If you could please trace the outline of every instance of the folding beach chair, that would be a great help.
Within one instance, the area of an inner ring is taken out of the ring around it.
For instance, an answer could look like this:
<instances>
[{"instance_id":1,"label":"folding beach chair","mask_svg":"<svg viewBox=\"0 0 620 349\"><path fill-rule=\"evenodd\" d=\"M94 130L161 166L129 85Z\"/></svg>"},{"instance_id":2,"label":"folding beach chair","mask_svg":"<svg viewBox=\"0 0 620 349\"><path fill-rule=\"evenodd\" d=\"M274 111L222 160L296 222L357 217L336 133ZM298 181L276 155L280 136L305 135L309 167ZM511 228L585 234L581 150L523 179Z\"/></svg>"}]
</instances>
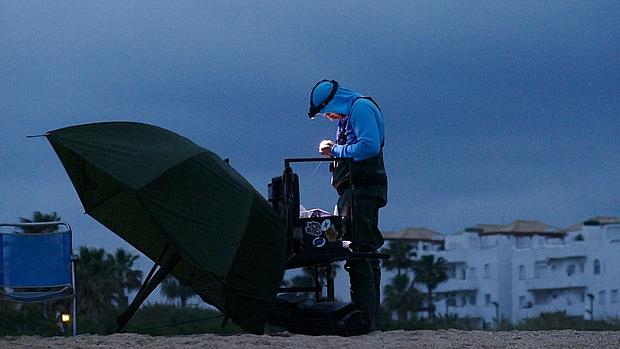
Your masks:
<instances>
[{"instance_id":1,"label":"folding beach chair","mask_svg":"<svg viewBox=\"0 0 620 349\"><path fill-rule=\"evenodd\" d=\"M72 234L70 226L63 222L47 222L43 223L28 223L0 224L0 300L4 300L23 303L43 302L61 299L72 298L72 334L76 335L76 311L75 262L77 258L72 252ZM51 226L58 227L58 231L52 232L30 233L25 231ZM19 233L15 228L25 230ZM11 228L12 231L3 231Z\"/></svg>"}]
</instances>

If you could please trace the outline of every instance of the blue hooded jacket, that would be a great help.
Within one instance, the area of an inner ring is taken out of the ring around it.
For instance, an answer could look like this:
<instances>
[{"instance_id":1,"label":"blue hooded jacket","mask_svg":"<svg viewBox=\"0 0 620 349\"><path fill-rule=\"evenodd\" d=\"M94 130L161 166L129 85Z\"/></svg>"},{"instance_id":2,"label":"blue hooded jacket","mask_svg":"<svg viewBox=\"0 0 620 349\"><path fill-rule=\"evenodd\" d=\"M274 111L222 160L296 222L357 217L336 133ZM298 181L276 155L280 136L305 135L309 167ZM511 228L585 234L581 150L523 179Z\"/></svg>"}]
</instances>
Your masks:
<instances>
[{"instance_id":1,"label":"blue hooded jacket","mask_svg":"<svg viewBox=\"0 0 620 349\"><path fill-rule=\"evenodd\" d=\"M325 113L335 113L345 115L344 119L339 120L339 129L344 126L348 142L344 145L333 145L332 152L335 157L353 157L355 161L360 161L378 155L384 141L384 120L383 115L374 103L367 99L359 98L364 96L359 93L339 86L333 98L320 112ZM319 84L314 90L312 97L312 101L314 105L318 105L328 97L333 86L331 82L326 81Z\"/></svg>"}]
</instances>

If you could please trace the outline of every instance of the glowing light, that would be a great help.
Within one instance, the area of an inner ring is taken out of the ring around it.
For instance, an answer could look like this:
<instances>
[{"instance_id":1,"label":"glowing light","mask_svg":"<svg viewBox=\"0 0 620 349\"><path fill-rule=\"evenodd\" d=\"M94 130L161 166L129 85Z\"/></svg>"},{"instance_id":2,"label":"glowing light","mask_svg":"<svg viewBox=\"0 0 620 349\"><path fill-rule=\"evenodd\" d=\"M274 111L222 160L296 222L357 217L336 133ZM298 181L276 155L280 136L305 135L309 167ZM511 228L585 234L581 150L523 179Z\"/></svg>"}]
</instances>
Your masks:
<instances>
[{"instance_id":1,"label":"glowing light","mask_svg":"<svg viewBox=\"0 0 620 349\"><path fill-rule=\"evenodd\" d=\"M70 314L63 313L62 315L61 313L61 320L63 323L67 323L71 321L71 317Z\"/></svg>"}]
</instances>

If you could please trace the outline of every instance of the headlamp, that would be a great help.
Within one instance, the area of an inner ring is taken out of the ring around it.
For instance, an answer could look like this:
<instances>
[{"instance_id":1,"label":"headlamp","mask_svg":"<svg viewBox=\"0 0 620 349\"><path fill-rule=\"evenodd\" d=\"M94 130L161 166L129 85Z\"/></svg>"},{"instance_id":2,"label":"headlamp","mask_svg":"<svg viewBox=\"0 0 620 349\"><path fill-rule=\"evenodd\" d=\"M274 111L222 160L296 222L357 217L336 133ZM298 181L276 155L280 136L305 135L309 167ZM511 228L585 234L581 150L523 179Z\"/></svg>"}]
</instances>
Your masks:
<instances>
[{"instance_id":1,"label":"headlamp","mask_svg":"<svg viewBox=\"0 0 620 349\"><path fill-rule=\"evenodd\" d=\"M323 117L327 117L327 114L325 113L319 112L317 113L313 116L310 118L313 119L316 117L322 118Z\"/></svg>"},{"instance_id":2,"label":"headlamp","mask_svg":"<svg viewBox=\"0 0 620 349\"><path fill-rule=\"evenodd\" d=\"M334 80L323 79L314 86L310 95L310 106L308 114L309 118L312 119L316 117L317 115L334 97L338 88L338 82ZM325 100L318 105L315 106L313 102L313 95L316 88L323 82L332 82L332 88L330 93Z\"/></svg>"}]
</instances>

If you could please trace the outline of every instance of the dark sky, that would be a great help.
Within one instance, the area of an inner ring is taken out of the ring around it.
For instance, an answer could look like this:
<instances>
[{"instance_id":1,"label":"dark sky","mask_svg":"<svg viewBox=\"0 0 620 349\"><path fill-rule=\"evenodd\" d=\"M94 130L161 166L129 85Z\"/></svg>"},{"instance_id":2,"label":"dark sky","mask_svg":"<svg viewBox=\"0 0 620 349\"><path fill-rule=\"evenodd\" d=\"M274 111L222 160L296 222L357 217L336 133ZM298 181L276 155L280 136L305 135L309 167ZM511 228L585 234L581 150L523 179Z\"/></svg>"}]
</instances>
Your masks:
<instances>
[{"instance_id":1,"label":"dark sky","mask_svg":"<svg viewBox=\"0 0 620 349\"><path fill-rule=\"evenodd\" d=\"M390 203L382 210L381 227L389 231L417 225L450 234L477 223L508 223L517 219L536 219L563 228L596 215L620 215L620 154L617 139L620 133L620 2L616 1L132 1L0 1L0 221L13 221L36 210L57 212L74 227L76 243L102 247L125 246L118 238L86 215L55 153L44 138L25 139L30 135L81 123L118 120L146 122L175 131L224 157L265 196L267 181L281 173L285 157L317 156L317 143L333 136L335 125L325 120L309 121L306 117L309 89L322 78L338 79L342 85L375 97L385 113L386 135L385 155L390 183ZM335 197L329 188L325 165L317 168L301 165L303 205L331 210Z\"/></svg>"}]
</instances>

